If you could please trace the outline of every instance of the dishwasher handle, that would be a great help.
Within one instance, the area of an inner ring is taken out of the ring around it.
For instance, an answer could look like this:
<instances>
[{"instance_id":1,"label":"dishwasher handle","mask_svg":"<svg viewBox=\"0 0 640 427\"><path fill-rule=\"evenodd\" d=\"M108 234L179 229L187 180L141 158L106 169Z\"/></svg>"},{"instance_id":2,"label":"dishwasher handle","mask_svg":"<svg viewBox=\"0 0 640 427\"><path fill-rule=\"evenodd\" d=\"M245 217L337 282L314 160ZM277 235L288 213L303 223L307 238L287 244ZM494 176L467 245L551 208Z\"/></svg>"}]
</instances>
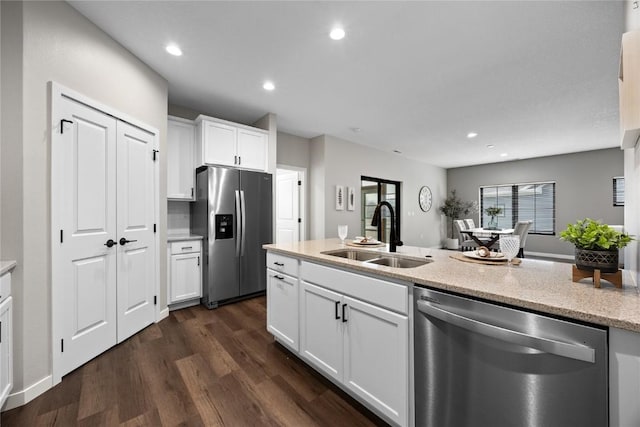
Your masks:
<instances>
[{"instance_id":1,"label":"dishwasher handle","mask_svg":"<svg viewBox=\"0 0 640 427\"><path fill-rule=\"evenodd\" d=\"M595 349L586 346L564 342L546 338L538 337L524 333L489 324L448 311L442 309L424 301L417 301L417 307L420 312L434 317L443 321L476 333L507 342L535 349L543 352L591 363L595 363Z\"/></svg>"}]
</instances>

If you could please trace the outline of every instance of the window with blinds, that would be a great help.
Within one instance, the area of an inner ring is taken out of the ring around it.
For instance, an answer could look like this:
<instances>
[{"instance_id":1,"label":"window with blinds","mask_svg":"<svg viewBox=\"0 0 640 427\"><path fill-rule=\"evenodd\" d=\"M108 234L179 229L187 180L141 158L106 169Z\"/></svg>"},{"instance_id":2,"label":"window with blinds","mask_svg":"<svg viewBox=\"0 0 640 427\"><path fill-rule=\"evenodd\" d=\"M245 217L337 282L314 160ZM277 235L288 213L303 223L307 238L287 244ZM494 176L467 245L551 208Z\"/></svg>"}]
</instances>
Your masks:
<instances>
[{"instance_id":1,"label":"window with blinds","mask_svg":"<svg viewBox=\"0 0 640 427\"><path fill-rule=\"evenodd\" d=\"M613 177L613 206L624 206L624 177Z\"/></svg>"},{"instance_id":2,"label":"window with blinds","mask_svg":"<svg viewBox=\"0 0 640 427\"><path fill-rule=\"evenodd\" d=\"M499 228L513 228L518 221L532 220L533 222L528 234L555 235L555 182L544 182L540 183L516 184L480 187L481 224L484 228L488 223L491 217L485 213L485 208L497 206L502 208L502 212L497 218Z\"/></svg>"}]
</instances>

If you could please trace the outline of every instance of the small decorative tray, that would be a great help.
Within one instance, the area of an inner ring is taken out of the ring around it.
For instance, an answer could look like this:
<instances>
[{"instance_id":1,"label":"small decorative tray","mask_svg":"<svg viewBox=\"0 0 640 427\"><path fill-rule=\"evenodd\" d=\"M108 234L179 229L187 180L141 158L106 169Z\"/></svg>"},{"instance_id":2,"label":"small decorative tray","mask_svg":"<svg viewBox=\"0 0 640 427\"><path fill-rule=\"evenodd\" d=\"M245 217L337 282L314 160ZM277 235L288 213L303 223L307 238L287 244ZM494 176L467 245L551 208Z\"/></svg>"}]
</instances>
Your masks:
<instances>
[{"instance_id":1,"label":"small decorative tray","mask_svg":"<svg viewBox=\"0 0 640 427\"><path fill-rule=\"evenodd\" d=\"M489 252L489 256L483 256L479 255L477 251L467 251L463 252L464 256L475 259L482 260L503 261L507 261L507 259L502 253L498 252Z\"/></svg>"}]
</instances>

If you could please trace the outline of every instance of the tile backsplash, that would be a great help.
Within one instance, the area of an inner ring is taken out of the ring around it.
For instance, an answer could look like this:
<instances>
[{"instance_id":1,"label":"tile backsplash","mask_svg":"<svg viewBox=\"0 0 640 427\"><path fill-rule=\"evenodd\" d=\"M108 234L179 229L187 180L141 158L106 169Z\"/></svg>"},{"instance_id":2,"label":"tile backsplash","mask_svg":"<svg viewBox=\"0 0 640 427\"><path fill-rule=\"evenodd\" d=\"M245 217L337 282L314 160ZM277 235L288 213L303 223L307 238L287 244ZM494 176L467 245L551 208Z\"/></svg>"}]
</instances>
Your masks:
<instances>
[{"instance_id":1,"label":"tile backsplash","mask_svg":"<svg viewBox=\"0 0 640 427\"><path fill-rule=\"evenodd\" d=\"M167 231L168 235L185 235L190 233L190 203L185 201L168 201L168 206L167 211L168 215L167 224L168 229Z\"/></svg>"}]
</instances>

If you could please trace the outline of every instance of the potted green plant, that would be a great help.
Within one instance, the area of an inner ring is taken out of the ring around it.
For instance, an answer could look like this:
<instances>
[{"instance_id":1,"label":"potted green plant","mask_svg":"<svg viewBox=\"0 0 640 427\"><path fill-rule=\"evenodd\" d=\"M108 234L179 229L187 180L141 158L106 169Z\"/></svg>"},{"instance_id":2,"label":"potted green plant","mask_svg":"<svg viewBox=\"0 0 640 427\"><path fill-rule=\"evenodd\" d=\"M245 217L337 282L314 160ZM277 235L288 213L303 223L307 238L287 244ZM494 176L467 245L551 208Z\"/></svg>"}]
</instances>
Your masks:
<instances>
[{"instance_id":1,"label":"potted green plant","mask_svg":"<svg viewBox=\"0 0 640 427\"><path fill-rule=\"evenodd\" d=\"M439 207L439 211L447 217L451 222L451 238L447 238L446 247L449 249L457 249L459 243L457 238L455 238L453 227L453 221L469 214L477 210L477 206L475 202L466 202L461 200L457 195L455 189L453 189L448 197L444 201L443 205Z\"/></svg>"},{"instance_id":2,"label":"potted green plant","mask_svg":"<svg viewBox=\"0 0 640 427\"><path fill-rule=\"evenodd\" d=\"M590 271L597 269L604 273L612 273L618 271L618 250L628 245L634 239L626 233L617 231L608 225L592 219L587 218L568 225L560 234L560 239L566 241L575 245L575 262L578 269Z\"/></svg>"},{"instance_id":3,"label":"potted green plant","mask_svg":"<svg viewBox=\"0 0 640 427\"><path fill-rule=\"evenodd\" d=\"M497 221L497 216L503 213L503 208L499 206L493 206L491 207L487 207L484 211L489 217L490 215L490 220L488 224L487 229L497 229L498 222Z\"/></svg>"}]
</instances>

